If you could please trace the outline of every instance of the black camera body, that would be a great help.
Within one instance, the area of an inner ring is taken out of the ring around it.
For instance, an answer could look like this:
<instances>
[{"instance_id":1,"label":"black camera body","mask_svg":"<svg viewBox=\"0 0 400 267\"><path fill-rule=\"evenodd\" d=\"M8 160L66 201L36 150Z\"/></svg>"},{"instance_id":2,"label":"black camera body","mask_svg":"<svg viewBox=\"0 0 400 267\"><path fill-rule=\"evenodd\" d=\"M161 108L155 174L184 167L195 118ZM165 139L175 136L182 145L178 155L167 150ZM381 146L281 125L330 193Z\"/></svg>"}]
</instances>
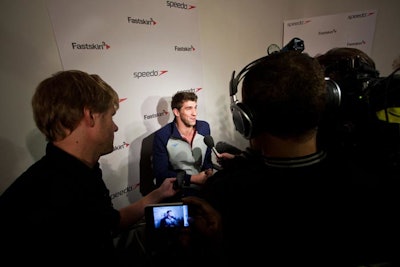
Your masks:
<instances>
[{"instance_id":1,"label":"black camera body","mask_svg":"<svg viewBox=\"0 0 400 267\"><path fill-rule=\"evenodd\" d=\"M341 106L333 112L328 112L323 121L319 133L319 144L326 150L339 153L345 155L362 169L367 169L380 176L391 176L395 170L400 170L400 76L396 70L386 77L379 76L379 72L357 58L342 59L325 66L326 72L336 74L340 73L340 79L333 78L340 88L341 92Z\"/></svg>"},{"instance_id":2,"label":"black camera body","mask_svg":"<svg viewBox=\"0 0 400 267\"><path fill-rule=\"evenodd\" d=\"M161 263L165 261L165 258L169 258L173 259L175 254L177 253L177 249L181 246L181 239L190 229L192 220L189 213L191 208L190 206L181 202L170 202L166 203L162 203L149 205L145 207L145 220L146 224L145 231L145 250L148 255L149 259L156 261L160 260Z\"/></svg>"}]
</instances>

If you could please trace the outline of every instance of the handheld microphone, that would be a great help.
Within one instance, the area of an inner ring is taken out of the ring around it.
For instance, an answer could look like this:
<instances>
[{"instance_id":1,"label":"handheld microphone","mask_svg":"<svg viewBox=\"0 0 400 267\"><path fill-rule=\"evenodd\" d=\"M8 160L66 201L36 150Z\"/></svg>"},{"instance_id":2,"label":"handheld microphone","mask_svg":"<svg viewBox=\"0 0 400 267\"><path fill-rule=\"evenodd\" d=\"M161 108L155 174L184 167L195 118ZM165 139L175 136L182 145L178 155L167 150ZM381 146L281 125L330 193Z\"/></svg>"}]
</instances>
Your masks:
<instances>
[{"instance_id":1,"label":"handheld microphone","mask_svg":"<svg viewBox=\"0 0 400 267\"><path fill-rule=\"evenodd\" d=\"M220 155L218 151L216 149L214 145L214 141L212 137L213 136L208 135L204 137L204 142L207 146L208 147L211 149L218 159L220 156Z\"/></svg>"},{"instance_id":2,"label":"handheld microphone","mask_svg":"<svg viewBox=\"0 0 400 267\"><path fill-rule=\"evenodd\" d=\"M240 149L236 147L225 142L219 141L221 142L217 142L217 145L216 143L215 147L217 151L221 151L221 153L225 153L224 152L235 155L240 155L243 151Z\"/></svg>"},{"instance_id":3,"label":"handheld microphone","mask_svg":"<svg viewBox=\"0 0 400 267\"><path fill-rule=\"evenodd\" d=\"M178 170L177 172L176 179L173 185L174 190L177 190L182 189L184 182L184 178L186 174L186 171L182 170Z\"/></svg>"}]
</instances>

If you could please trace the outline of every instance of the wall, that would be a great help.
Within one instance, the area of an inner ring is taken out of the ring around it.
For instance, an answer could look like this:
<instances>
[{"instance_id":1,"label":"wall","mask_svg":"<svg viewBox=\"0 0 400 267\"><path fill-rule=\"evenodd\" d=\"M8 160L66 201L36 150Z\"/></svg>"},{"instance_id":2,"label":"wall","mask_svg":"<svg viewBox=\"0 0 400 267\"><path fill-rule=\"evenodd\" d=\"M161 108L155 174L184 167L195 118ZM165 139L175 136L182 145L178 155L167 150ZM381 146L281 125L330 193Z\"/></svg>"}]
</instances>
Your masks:
<instances>
[{"instance_id":1,"label":"wall","mask_svg":"<svg viewBox=\"0 0 400 267\"><path fill-rule=\"evenodd\" d=\"M312 0L202 0L199 5L203 63L203 87L207 89L207 98L200 101L207 101L206 119L210 122L215 142L225 141L242 148L247 145L247 141L234 131L229 109L228 83L233 70L239 70L250 61L266 54L267 46L273 42L281 45L283 36L283 21L292 19L374 9L378 10L374 44L371 56L375 61L382 76L388 75L392 69L391 65L394 59L400 55L400 32L397 28L400 24L400 2L396 0L340 0L334 1ZM0 50L0 125L2 125L0 133L0 167L1 174L0 185L0 194L25 169L44 154L45 141L33 123L30 102L34 89L39 82L53 73L62 69L49 17L47 13L45 0L0 0L0 31L1 35Z\"/></svg>"},{"instance_id":2,"label":"wall","mask_svg":"<svg viewBox=\"0 0 400 267\"><path fill-rule=\"evenodd\" d=\"M233 125L229 109L228 83L233 70L239 71L249 62L266 54L268 45L272 43L282 44L283 32L283 21L287 20L366 10L378 10L375 33L375 38L371 55L382 75L387 76L392 70L391 65L394 59L400 56L400 17L398 13L400 9L400 2L393 0L369 0L365 1L357 0L348 1L344 0L331 1L327 0L285 0L281 1L263 0L235 1L205 0L200 7L201 31L203 62L204 87L216 93L208 98L207 117L212 126L213 135L216 142L221 140L234 143L241 148L248 144L237 132L231 130Z\"/></svg>"}]
</instances>

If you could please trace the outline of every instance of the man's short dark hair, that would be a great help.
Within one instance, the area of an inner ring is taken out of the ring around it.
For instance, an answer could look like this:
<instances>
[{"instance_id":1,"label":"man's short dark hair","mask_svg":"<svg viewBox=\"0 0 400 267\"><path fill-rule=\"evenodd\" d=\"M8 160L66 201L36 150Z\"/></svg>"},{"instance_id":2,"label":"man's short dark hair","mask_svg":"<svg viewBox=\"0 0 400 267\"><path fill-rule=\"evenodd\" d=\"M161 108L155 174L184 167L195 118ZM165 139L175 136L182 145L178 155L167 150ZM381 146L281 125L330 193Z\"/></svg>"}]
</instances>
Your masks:
<instances>
[{"instance_id":1,"label":"man's short dark hair","mask_svg":"<svg viewBox=\"0 0 400 267\"><path fill-rule=\"evenodd\" d=\"M172 98L171 105L171 109L173 109L175 108L179 110L183 105L184 102L188 101L192 101L197 102L198 96L193 92L186 92L182 91L175 94Z\"/></svg>"},{"instance_id":2,"label":"man's short dark hair","mask_svg":"<svg viewBox=\"0 0 400 267\"><path fill-rule=\"evenodd\" d=\"M325 109L327 94L325 78L323 69L317 60L305 53L301 53L297 51L286 51L272 54L256 64L247 72L242 84L242 102L253 110L256 117L258 132L263 131L279 137L297 137L305 134L317 128Z\"/></svg>"}]
</instances>

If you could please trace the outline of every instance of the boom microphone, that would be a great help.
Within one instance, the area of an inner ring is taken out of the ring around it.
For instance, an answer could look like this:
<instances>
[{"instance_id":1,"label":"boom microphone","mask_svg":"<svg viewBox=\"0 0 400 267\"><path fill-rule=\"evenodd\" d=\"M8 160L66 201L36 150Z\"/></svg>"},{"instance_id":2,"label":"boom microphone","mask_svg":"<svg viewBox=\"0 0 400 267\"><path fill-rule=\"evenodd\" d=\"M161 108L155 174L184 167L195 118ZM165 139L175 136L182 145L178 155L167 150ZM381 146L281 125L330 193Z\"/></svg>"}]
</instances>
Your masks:
<instances>
[{"instance_id":1,"label":"boom microphone","mask_svg":"<svg viewBox=\"0 0 400 267\"><path fill-rule=\"evenodd\" d=\"M204 142L207 146L207 147L211 149L218 159L220 156L220 155L216 149L214 145L214 141L212 137L213 136L208 135L204 137Z\"/></svg>"}]
</instances>

